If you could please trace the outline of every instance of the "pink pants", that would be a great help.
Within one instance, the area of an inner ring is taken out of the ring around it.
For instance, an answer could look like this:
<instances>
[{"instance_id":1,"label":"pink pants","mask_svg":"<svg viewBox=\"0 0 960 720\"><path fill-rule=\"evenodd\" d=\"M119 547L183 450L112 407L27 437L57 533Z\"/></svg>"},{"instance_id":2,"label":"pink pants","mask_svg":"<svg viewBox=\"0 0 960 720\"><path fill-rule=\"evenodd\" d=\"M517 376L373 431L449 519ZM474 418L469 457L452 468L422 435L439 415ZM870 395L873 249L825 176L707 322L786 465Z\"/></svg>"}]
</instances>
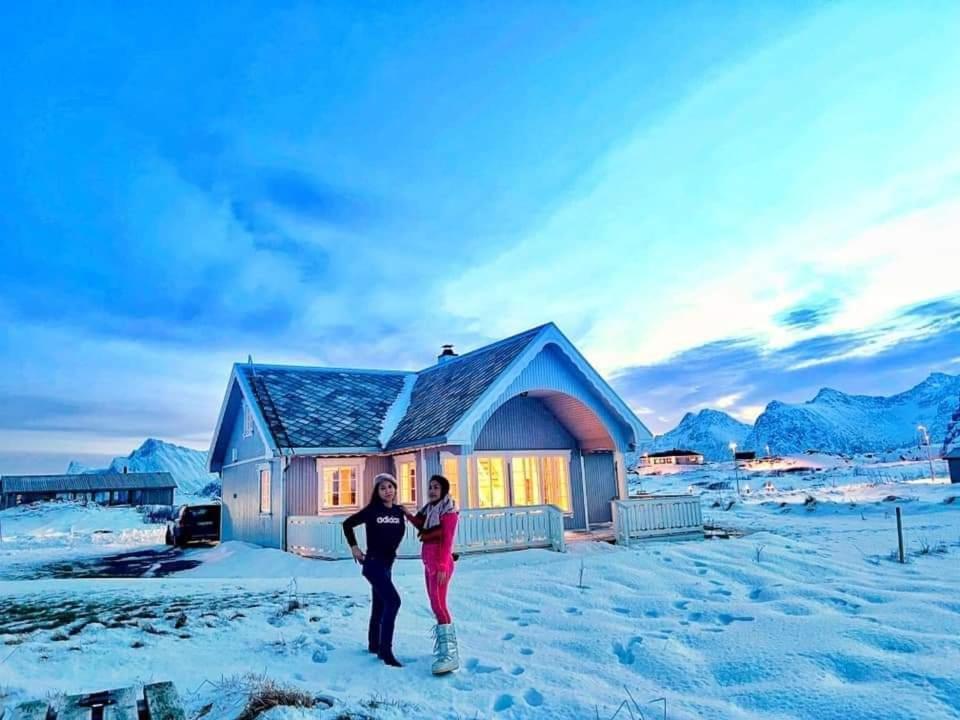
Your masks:
<instances>
[{"instance_id":1,"label":"pink pants","mask_svg":"<svg viewBox=\"0 0 960 720\"><path fill-rule=\"evenodd\" d=\"M429 568L425 568L425 576L427 593L430 601L431 607L439 624L450 624L452 620L447 604L447 593L452 574L452 570L447 573L443 583L438 578L438 571Z\"/></svg>"}]
</instances>

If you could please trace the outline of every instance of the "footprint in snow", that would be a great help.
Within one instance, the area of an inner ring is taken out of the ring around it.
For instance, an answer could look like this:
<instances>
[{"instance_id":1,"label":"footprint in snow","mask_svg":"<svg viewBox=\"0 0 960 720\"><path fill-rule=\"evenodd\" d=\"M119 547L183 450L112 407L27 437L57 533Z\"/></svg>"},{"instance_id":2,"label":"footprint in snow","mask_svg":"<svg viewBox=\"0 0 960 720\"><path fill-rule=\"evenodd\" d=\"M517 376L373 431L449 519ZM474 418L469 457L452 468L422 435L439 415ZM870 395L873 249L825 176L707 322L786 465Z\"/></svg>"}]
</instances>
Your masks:
<instances>
[{"instance_id":1,"label":"footprint in snow","mask_svg":"<svg viewBox=\"0 0 960 720\"><path fill-rule=\"evenodd\" d=\"M568 614L575 615L579 616L583 614L579 608L573 607L569 607L564 610Z\"/></svg>"},{"instance_id":2,"label":"footprint in snow","mask_svg":"<svg viewBox=\"0 0 960 720\"><path fill-rule=\"evenodd\" d=\"M617 613L625 615L629 615L630 613L631 612L629 608L619 607L613 607L612 610Z\"/></svg>"},{"instance_id":3,"label":"footprint in snow","mask_svg":"<svg viewBox=\"0 0 960 720\"><path fill-rule=\"evenodd\" d=\"M644 612L644 616L648 618L657 618L661 615L660 614L657 610L652 609Z\"/></svg>"},{"instance_id":4,"label":"footprint in snow","mask_svg":"<svg viewBox=\"0 0 960 720\"><path fill-rule=\"evenodd\" d=\"M512 696L508 694L503 694L497 698L493 706L494 712L502 712L507 710L514 705L514 700Z\"/></svg>"},{"instance_id":5,"label":"footprint in snow","mask_svg":"<svg viewBox=\"0 0 960 720\"><path fill-rule=\"evenodd\" d=\"M502 639L503 641L507 641L511 640L516 636L512 633L507 633L503 635Z\"/></svg>"},{"instance_id":6,"label":"footprint in snow","mask_svg":"<svg viewBox=\"0 0 960 720\"><path fill-rule=\"evenodd\" d=\"M533 655L534 651L533 649L524 647L520 649L520 653L525 656L528 656Z\"/></svg>"},{"instance_id":7,"label":"footprint in snow","mask_svg":"<svg viewBox=\"0 0 960 720\"><path fill-rule=\"evenodd\" d=\"M510 675L517 676L521 675L525 672L525 668L521 666L514 666L510 671Z\"/></svg>"},{"instance_id":8,"label":"footprint in snow","mask_svg":"<svg viewBox=\"0 0 960 720\"><path fill-rule=\"evenodd\" d=\"M690 600L682 600L673 602L673 607L678 610L685 611L690 604Z\"/></svg>"},{"instance_id":9,"label":"footprint in snow","mask_svg":"<svg viewBox=\"0 0 960 720\"><path fill-rule=\"evenodd\" d=\"M544 698L542 694L535 689L531 688L524 693L524 699L527 704L533 707L540 707L544 702Z\"/></svg>"},{"instance_id":10,"label":"footprint in snow","mask_svg":"<svg viewBox=\"0 0 960 720\"><path fill-rule=\"evenodd\" d=\"M482 665L477 658L470 658L464 663L464 667L468 672L476 674L488 674L496 672L500 670L500 667Z\"/></svg>"},{"instance_id":11,"label":"footprint in snow","mask_svg":"<svg viewBox=\"0 0 960 720\"><path fill-rule=\"evenodd\" d=\"M538 609L523 609L522 608L521 613L528 614L540 614L541 611Z\"/></svg>"},{"instance_id":12,"label":"footprint in snow","mask_svg":"<svg viewBox=\"0 0 960 720\"><path fill-rule=\"evenodd\" d=\"M751 616L735 616L726 613L718 615L718 621L724 625L729 625L735 622L752 622L755 618Z\"/></svg>"}]
</instances>

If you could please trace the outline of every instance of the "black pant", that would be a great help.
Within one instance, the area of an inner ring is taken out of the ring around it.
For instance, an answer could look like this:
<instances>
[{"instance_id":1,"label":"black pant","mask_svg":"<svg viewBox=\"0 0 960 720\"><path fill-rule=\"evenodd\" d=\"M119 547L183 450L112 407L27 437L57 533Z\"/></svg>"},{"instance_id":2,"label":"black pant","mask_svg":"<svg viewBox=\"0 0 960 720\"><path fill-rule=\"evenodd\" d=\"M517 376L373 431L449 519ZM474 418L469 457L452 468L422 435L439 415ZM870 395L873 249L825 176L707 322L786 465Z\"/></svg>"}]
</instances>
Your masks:
<instances>
[{"instance_id":1,"label":"black pant","mask_svg":"<svg viewBox=\"0 0 960 720\"><path fill-rule=\"evenodd\" d=\"M393 637L396 618L401 604L400 595L393 584L391 575L392 561L388 562L368 555L363 564L362 574L372 586L372 602L368 636L369 646L377 648L379 653L392 652Z\"/></svg>"}]
</instances>

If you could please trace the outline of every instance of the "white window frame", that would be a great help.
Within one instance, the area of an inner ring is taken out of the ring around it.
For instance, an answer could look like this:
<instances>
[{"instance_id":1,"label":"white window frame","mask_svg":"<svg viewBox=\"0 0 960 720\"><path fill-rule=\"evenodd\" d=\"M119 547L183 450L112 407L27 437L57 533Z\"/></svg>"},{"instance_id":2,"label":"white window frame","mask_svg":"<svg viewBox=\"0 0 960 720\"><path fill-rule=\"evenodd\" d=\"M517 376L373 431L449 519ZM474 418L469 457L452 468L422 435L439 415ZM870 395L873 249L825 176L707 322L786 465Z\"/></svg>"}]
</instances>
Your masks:
<instances>
[{"instance_id":1,"label":"white window frame","mask_svg":"<svg viewBox=\"0 0 960 720\"><path fill-rule=\"evenodd\" d=\"M494 450L476 451L469 456L470 478L470 488L467 496L473 495L476 499L479 508L478 459L485 457L502 457L505 463L507 500L509 507L527 507L514 505L514 497L512 459L516 457L563 457L567 465L567 472L568 496L571 507L571 511L562 511L565 517L573 517L574 496L572 489L573 478L570 468L570 460L572 451L568 449L556 450ZM540 486L540 497L546 502L543 481L542 463L538 475Z\"/></svg>"},{"instance_id":2,"label":"white window frame","mask_svg":"<svg viewBox=\"0 0 960 720\"><path fill-rule=\"evenodd\" d=\"M398 492L397 503L406 506L419 506L423 500L421 488L422 482L421 475L422 471L417 461L417 453L410 453L408 454L393 456L398 486ZM402 463L412 463L414 470L414 485L415 497L412 502L407 502L403 500L403 489L404 481L400 467Z\"/></svg>"},{"instance_id":3,"label":"white window frame","mask_svg":"<svg viewBox=\"0 0 960 720\"><path fill-rule=\"evenodd\" d=\"M268 463L261 463L256 466L258 483L258 503L260 515L272 515L272 506L273 502L272 493L272 466ZM267 510L263 510L263 484L262 475L263 471L267 471L268 475L268 479L269 491L267 497L269 502L269 506Z\"/></svg>"},{"instance_id":4,"label":"white window frame","mask_svg":"<svg viewBox=\"0 0 960 720\"><path fill-rule=\"evenodd\" d=\"M243 427L242 434L243 438L248 438L253 436L254 432L254 419L252 410L246 400L242 401L243 421Z\"/></svg>"},{"instance_id":5,"label":"white window frame","mask_svg":"<svg viewBox=\"0 0 960 720\"><path fill-rule=\"evenodd\" d=\"M348 510L354 510L363 506L365 499L364 473L365 469L365 457L332 457L330 458L316 458L317 484L317 515L323 514L336 513ZM353 505L324 506L325 491L324 482L324 467L355 467L357 479L357 502Z\"/></svg>"},{"instance_id":6,"label":"white window frame","mask_svg":"<svg viewBox=\"0 0 960 720\"><path fill-rule=\"evenodd\" d=\"M466 459L464 455L460 455L447 451L439 452L441 473L443 473L444 462L448 461L452 461L456 462L457 468L457 496L456 500L459 506L464 508L468 507L469 499L469 485L467 475L467 470Z\"/></svg>"}]
</instances>

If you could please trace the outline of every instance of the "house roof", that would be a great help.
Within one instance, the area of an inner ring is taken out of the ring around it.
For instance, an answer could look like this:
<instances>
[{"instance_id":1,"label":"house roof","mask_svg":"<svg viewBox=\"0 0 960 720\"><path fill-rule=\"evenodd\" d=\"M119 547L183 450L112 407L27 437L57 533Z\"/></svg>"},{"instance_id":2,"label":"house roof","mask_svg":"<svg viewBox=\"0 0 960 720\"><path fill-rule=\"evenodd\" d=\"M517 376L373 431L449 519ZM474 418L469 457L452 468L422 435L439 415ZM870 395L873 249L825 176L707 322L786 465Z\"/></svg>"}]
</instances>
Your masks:
<instances>
[{"instance_id":1,"label":"house roof","mask_svg":"<svg viewBox=\"0 0 960 720\"><path fill-rule=\"evenodd\" d=\"M388 442L387 449L398 449L414 446L428 440L441 439L472 406L483 393L546 326L540 326L441 363L419 372L405 413Z\"/></svg>"},{"instance_id":2,"label":"house roof","mask_svg":"<svg viewBox=\"0 0 960 720\"><path fill-rule=\"evenodd\" d=\"M0 487L4 493L49 492L80 492L139 489L160 489L177 488L177 483L169 472L145 472L143 473L119 473L21 476L5 475L0 478Z\"/></svg>"},{"instance_id":3,"label":"house roof","mask_svg":"<svg viewBox=\"0 0 960 720\"><path fill-rule=\"evenodd\" d=\"M237 389L253 406L255 422L271 451L311 454L366 453L403 450L444 443L456 434L457 426L496 392L525 351L536 342L568 342L551 323L531 329L460 356L454 356L418 372L340 369L249 364L236 364L211 447L209 463L212 472L219 468L226 444L221 441L226 416L236 412ZM617 397L612 406L623 405L617 412L647 433L643 426ZM581 360L589 373L596 375L595 384L601 393L615 395L598 375ZM571 345L569 352L581 358Z\"/></svg>"},{"instance_id":4,"label":"house roof","mask_svg":"<svg viewBox=\"0 0 960 720\"><path fill-rule=\"evenodd\" d=\"M703 454L697 451L682 449L671 449L669 450L661 451L653 453L647 453L645 457L670 457L693 456L699 456Z\"/></svg>"},{"instance_id":5,"label":"house roof","mask_svg":"<svg viewBox=\"0 0 960 720\"><path fill-rule=\"evenodd\" d=\"M279 448L377 448L380 443L380 435L387 413L402 391L407 373L391 371L377 371L255 365L239 365L238 370L247 381L255 397L274 442Z\"/></svg>"}]
</instances>

